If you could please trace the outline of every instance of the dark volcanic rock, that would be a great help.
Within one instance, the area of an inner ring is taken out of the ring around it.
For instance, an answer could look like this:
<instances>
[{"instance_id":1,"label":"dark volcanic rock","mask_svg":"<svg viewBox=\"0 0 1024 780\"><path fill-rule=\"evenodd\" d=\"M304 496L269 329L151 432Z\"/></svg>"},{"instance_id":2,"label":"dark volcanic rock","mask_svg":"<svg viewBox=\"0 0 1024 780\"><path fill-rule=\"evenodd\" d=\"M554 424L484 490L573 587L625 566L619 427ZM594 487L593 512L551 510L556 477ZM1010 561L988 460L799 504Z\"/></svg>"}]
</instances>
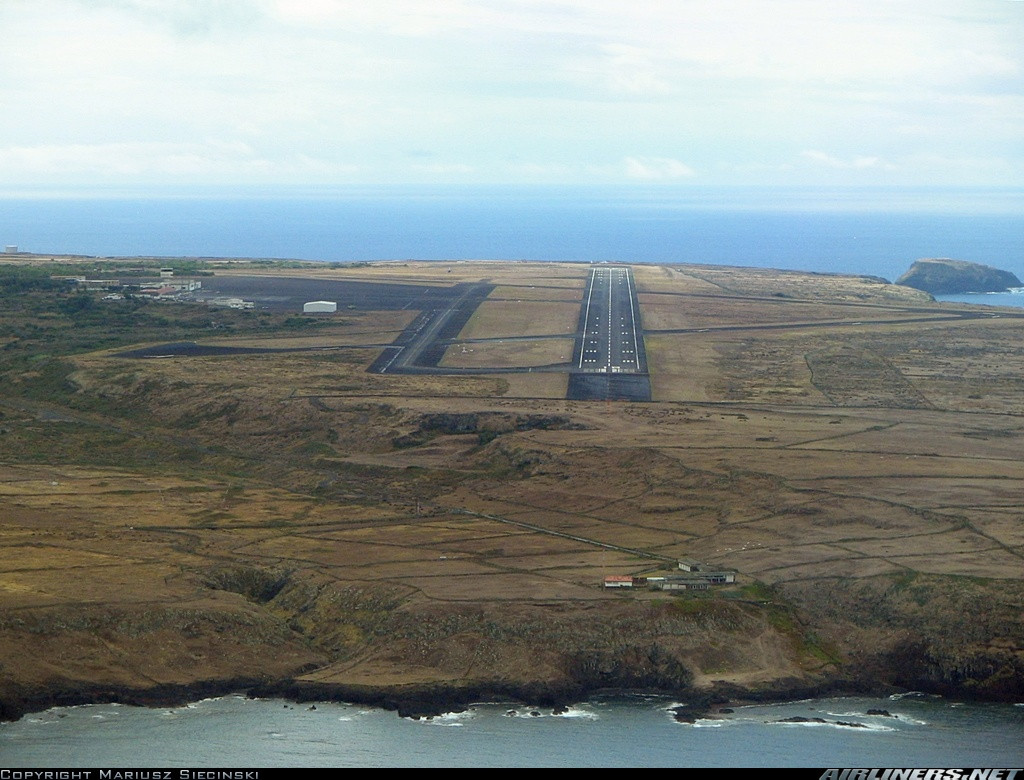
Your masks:
<instances>
[{"instance_id":1,"label":"dark volcanic rock","mask_svg":"<svg viewBox=\"0 0 1024 780\"><path fill-rule=\"evenodd\" d=\"M780 719L774 722L783 723L810 723L825 724L829 722L822 718L818 717L793 716Z\"/></svg>"},{"instance_id":2,"label":"dark volcanic rock","mask_svg":"<svg viewBox=\"0 0 1024 780\"><path fill-rule=\"evenodd\" d=\"M976 292L1000 292L1012 287L1022 286L1022 282L1012 273L981 264L949 259L923 259L915 262L908 271L896 280L896 284L907 286L933 294L954 294Z\"/></svg>"},{"instance_id":3,"label":"dark volcanic rock","mask_svg":"<svg viewBox=\"0 0 1024 780\"><path fill-rule=\"evenodd\" d=\"M669 709L675 720L681 723L695 723L697 719L701 717L704 713L699 711L691 711L684 706L678 706Z\"/></svg>"}]
</instances>

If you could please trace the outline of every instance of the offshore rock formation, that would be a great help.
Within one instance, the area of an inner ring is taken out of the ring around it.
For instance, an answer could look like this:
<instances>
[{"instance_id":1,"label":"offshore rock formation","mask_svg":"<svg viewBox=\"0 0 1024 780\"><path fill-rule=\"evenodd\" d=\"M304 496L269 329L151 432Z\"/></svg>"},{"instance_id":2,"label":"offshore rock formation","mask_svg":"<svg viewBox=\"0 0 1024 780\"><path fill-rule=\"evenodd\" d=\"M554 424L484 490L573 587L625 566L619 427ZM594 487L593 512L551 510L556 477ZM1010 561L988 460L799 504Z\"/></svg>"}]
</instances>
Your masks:
<instances>
[{"instance_id":1,"label":"offshore rock formation","mask_svg":"<svg viewBox=\"0 0 1024 780\"><path fill-rule=\"evenodd\" d=\"M982 292L1000 292L1012 287L1022 287L1022 282L1012 273L982 264L950 259L922 259L917 261L894 283L924 291L934 295Z\"/></svg>"}]
</instances>

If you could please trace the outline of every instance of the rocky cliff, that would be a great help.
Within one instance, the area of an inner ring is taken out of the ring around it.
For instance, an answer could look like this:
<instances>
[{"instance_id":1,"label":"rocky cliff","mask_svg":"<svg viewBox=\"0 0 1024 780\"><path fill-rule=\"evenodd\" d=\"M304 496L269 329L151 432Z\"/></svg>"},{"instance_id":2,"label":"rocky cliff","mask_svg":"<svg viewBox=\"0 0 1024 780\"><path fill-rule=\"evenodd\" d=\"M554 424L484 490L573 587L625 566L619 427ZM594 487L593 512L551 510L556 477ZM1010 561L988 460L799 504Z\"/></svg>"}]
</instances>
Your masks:
<instances>
[{"instance_id":1,"label":"rocky cliff","mask_svg":"<svg viewBox=\"0 0 1024 780\"><path fill-rule=\"evenodd\" d=\"M387 585L343 585L317 574L295 572L282 590L263 604L246 594L220 590L221 586L249 591L246 568L246 583L237 577L209 583L216 590L187 608L97 606L83 609L45 608L0 614L0 627L6 644L0 681L0 721L50 706L111 701L154 706L169 706L242 689L264 696L362 702L417 716L460 710L473 701L511 699L538 706L558 706L610 689L669 693L701 713L703 705L735 699L789 698L863 687L841 670L839 661L807 635L790 607L754 601L614 598L592 603L515 604L495 602L433 603Z\"/></svg>"},{"instance_id":2,"label":"rocky cliff","mask_svg":"<svg viewBox=\"0 0 1024 780\"><path fill-rule=\"evenodd\" d=\"M908 271L896 280L896 284L915 288L935 295L977 292L1000 292L1012 287L1022 286L1022 282L1012 273L989 266L970 262L948 259L922 259L915 262Z\"/></svg>"}]
</instances>

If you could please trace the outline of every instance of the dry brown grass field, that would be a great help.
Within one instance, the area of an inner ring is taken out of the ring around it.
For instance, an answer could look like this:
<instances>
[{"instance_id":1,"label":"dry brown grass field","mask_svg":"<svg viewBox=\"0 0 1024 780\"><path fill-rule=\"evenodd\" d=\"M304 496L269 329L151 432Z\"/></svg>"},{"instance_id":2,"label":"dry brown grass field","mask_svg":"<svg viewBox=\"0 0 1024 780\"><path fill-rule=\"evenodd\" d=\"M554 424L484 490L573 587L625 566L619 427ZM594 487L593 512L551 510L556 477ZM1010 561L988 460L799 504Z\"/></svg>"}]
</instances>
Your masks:
<instances>
[{"instance_id":1,"label":"dry brown grass field","mask_svg":"<svg viewBox=\"0 0 1024 780\"><path fill-rule=\"evenodd\" d=\"M452 367L479 368L538 366L552 364L562 364L571 362L573 350L573 340L568 338L550 339L527 339L505 342L501 341L486 343L460 343L449 347L440 365Z\"/></svg>"},{"instance_id":2,"label":"dry brown grass field","mask_svg":"<svg viewBox=\"0 0 1024 780\"><path fill-rule=\"evenodd\" d=\"M486 375L379 375L365 370L415 313L356 313L314 335L216 336L207 342L243 346L324 347L324 351L136 360L106 349L74 356L68 394L57 398L4 396L0 464L0 613L10 637L0 662L25 686L60 679L137 686L237 676L259 646L278 648L262 673L349 686L466 683L494 674L538 683L567 673L556 653L602 652L625 642L660 643L702 687L731 682L753 687L868 672L901 684L925 672L878 672L884 661L918 647L938 686L974 678L977 694L1019 689L1024 645L1024 458L1024 319L1012 312L933 303L921 293L861 278L705 267L635 267L653 394L651 403L566 401L564 373L503 373L503 369L569 360L587 266L458 262L373 264L308 272L339 278L437 285L485 280L497 285L447 352L441 366L494 369ZM687 596L604 590L606 574L665 575L682 556L737 571L737 584ZM183 656L140 659L143 638L185 633ZM55 641L22 656L38 626L90 650L62 655ZM30 370L8 386L33 382Z\"/></svg>"}]
</instances>

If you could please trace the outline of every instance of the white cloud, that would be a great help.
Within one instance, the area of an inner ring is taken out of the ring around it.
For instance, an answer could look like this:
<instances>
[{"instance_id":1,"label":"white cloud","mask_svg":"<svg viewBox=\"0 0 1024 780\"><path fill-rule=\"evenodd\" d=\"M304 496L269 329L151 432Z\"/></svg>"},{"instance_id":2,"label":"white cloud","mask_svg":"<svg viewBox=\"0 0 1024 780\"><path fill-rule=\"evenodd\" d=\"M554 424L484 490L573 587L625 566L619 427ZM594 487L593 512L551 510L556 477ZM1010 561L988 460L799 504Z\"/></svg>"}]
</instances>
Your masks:
<instances>
[{"instance_id":1,"label":"white cloud","mask_svg":"<svg viewBox=\"0 0 1024 780\"><path fill-rule=\"evenodd\" d=\"M606 65L607 69L606 77L609 88L614 92L621 92L642 95L668 95L676 90L667 78L664 66L654 61L652 54L646 49L638 47L619 44L612 44L603 47L607 57Z\"/></svg>"},{"instance_id":2,"label":"white cloud","mask_svg":"<svg viewBox=\"0 0 1024 780\"><path fill-rule=\"evenodd\" d=\"M581 171L578 166L572 166L560 163L550 163L546 164L533 162L514 161L507 163L503 166L503 173L507 174L514 180L541 181L545 180L554 181L578 179L582 175L586 175L586 171Z\"/></svg>"},{"instance_id":3,"label":"white cloud","mask_svg":"<svg viewBox=\"0 0 1024 780\"><path fill-rule=\"evenodd\" d=\"M274 20L299 27L309 27L321 30L344 29L365 32L381 32L411 38L441 35L456 31L485 27L501 21L505 15L502 11L490 8L488 4L463 0L378 0L369 3L363 0L274 0L268 4L268 12Z\"/></svg>"},{"instance_id":4,"label":"white cloud","mask_svg":"<svg viewBox=\"0 0 1024 780\"><path fill-rule=\"evenodd\" d=\"M802 157L829 168L848 170L856 170L872 168L889 168L893 167L876 156L861 156L848 159L841 159L817 150L806 150L801 153Z\"/></svg>"},{"instance_id":5,"label":"white cloud","mask_svg":"<svg viewBox=\"0 0 1024 780\"><path fill-rule=\"evenodd\" d=\"M190 0L186 2L179 0L78 0L85 8L106 9L135 18L145 23L165 27L178 34L201 34L227 26L235 27L255 21L263 15L262 0Z\"/></svg>"},{"instance_id":6,"label":"white cloud","mask_svg":"<svg viewBox=\"0 0 1024 780\"><path fill-rule=\"evenodd\" d=\"M841 5L805 0L374 0L0 0L0 106L0 143L8 146L3 170L59 177L62 172L106 171L105 176L169 179L266 176L413 179L592 181L598 180L683 181L700 172L702 181L739 181L748 167L751 181L887 181L903 174L916 183L964 174L969 182L1008 179L992 165L940 167L961 157L1008 161L1018 171L1024 130L1024 5L996 0L867 0ZM402 159L402 149L432 149L430 161ZM685 162L669 156L685 149Z\"/></svg>"},{"instance_id":7,"label":"white cloud","mask_svg":"<svg viewBox=\"0 0 1024 780\"><path fill-rule=\"evenodd\" d=\"M437 163L433 164L415 164L411 166L411 170L421 173L444 175L453 174L464 175L473 174L476 170L473 166L459 163Z\"/></svg>"},{"instance_id":8,"label":"white cloud","mask_svg":"<svg viewBox=\"0 0 1024 780\"><path fill-rule=\"evenodd\" d=\"M211 140L204 143L172 143L124 142L93 144L43 144L0 148L0 176L9 182L28 181L38 178L49 180L55 176L79 182L121 179L130 180L158 175L174 180L214 177L227 177L232 180L254 179L261 180L268 176L291 177L297 175L320 176L327 172L350 174L358 170L355 166L340 166L300 154L285 160L272 160L259 156L244 142Z\"/></svg>"},{"instance_id":9,"label":"white cloud","mask_svg":"<svg viewBox=\"0 0 1024 780\"><path fill-rule=\"evenodd\" d=\"M629 178L649 181L682 179L692 177L696 175L694 170L680 161L672 158L654 157L628 157L624 160L625 174Z\"/></svg>"}]
</instances>

